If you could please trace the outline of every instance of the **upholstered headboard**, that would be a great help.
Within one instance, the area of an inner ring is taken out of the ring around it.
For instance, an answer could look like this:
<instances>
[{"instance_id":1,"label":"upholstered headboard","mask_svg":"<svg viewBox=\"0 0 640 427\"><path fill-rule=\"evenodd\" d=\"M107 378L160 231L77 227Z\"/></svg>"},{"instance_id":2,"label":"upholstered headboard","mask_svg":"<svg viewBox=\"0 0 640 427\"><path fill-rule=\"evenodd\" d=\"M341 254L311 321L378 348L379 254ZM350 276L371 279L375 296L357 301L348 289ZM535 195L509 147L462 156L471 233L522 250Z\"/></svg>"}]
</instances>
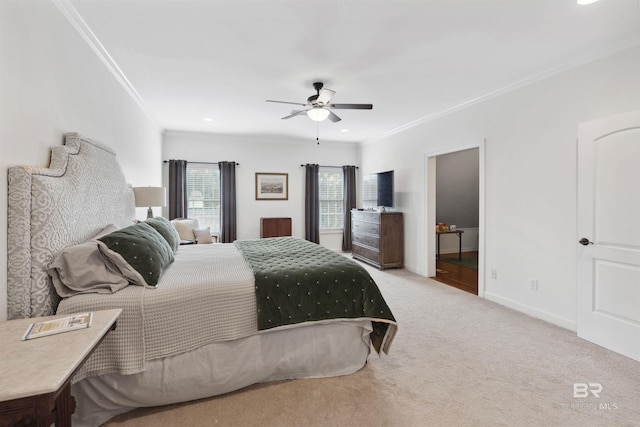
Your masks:
<instances>
[{"instance_id":1,"label":"upholstered headboard","mask_svg":"<svg viewBox=\"0 0 640 427\"><path fill-rule=\"evenodd\" d=\"M86 241L110 223L121 227L130 225L135 217L135 204L132 188L126 182L113 150L106 146L76 133L65 134L65 145L52 148L50 167L9 167L8 176L8 319L42 316L54 314L59 300L51 283L46 269L58 252L66 247Z\"/></svg>"}]
</instances>

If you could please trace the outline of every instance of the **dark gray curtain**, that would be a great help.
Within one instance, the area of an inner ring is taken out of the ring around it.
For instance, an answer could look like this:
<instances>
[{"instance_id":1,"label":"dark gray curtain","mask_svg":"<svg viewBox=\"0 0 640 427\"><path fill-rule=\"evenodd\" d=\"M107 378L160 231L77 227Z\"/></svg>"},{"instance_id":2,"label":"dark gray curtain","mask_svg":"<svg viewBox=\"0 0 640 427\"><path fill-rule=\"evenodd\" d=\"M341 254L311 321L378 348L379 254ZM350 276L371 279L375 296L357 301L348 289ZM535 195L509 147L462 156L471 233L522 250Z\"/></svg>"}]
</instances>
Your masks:
<instances>
[{"instance_id":1,"label":"dark gray curtain","mask_svg":"<svg viewBox=\"0 0 640 427\"><path fill-rule=\"evenodd\" d=\"M343 171L343 198L344 218L344 222L342 246L343 251L352 251L351 224L351 210L356 207L356 167L348 165L342 167Z\"/></svg>"},{"instance_id":2,"label":"dark gray curtain","mask_svg":"<svg viewBox=\"0 0 640 427\"><path fill-rule=\"evenodd\" d=\"M319 243L319 230L320 226L319 219L320 215L319 208L319 175L318 177L319 168L319 164L306 164L305 167L306 173L305 196L305 239L315 243Z\"/></svg>"},{"instance_id":3,"label":"dark gray curtain","mask_svg":"<svg viewBox=\"0 0 640 427\"><path fill-rule=\"evenodd\" d=\"M183 160L169 160L169 219L182 218L187 218L187 205L186 182L186 177L187 161Z\"/></svg>"},{"instance_id":4,"label":"dark gray curtain","mask_svg":"<svg viewBox=\"0 0 640 427\"><path fill-rule=\"evenodd\" d=\"M221 243L230 243L236 240L237 236L236 205L236 177L235 170L236 162L223 161L218 163L220 174L221 206Z\"/></svg>"}]
</instances>

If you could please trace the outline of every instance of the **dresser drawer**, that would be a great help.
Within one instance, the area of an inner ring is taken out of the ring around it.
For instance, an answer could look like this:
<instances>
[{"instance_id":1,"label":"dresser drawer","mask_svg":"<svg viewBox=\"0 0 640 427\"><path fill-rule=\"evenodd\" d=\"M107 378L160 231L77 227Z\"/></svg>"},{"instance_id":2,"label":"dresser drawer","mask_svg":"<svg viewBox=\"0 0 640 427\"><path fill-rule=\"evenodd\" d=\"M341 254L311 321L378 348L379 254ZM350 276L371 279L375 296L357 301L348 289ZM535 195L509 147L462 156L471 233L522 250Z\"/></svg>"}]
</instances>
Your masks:
<instances>
[{"instance_id":1,"label":"dresser drawer","mask_svg":"<svg viewBox=\"0 0 640 427\"><path fill-rule=\"evenodd\" d=\"M366 246L377 249L379 248L379 237L374 235L355 233L355 231L352 235L352 239L353 243L359 243Z\"/></svg>"},{"instance_id":2,"label":"dresser drawer","mask_svg":"<svg viewBox=\"0 0 640 427\"><path fill-rule=\"evenodd\" d=\"M366 222L358 220L353 220L352 225L352 233L366 233L376 235L376 236L380 234L380 224L378 223Z\"/></svg>"},{"instance_id":3,"label":"dresser drawer","mask_svg":"<svg viewBox=\"0 0 640 427\"><path fill-rule=\"evenodd\" d=\"M364 259L371 261L377 264L379 263L379 251L365 247L358 244L352 244L352 255L357 258Z\"/></svg>"},{"instance_id":4,"label":"dresser drawer","mask_svg":"<svg viewBox=\"0 0 640 427\"><path fill-rule=\"evenodd\" d=\"M376 212L372 211L363 211L351 210L352 219L354 220L371 222L378 223L380 222L380 214Z\"/></svg>"}]
</instances>

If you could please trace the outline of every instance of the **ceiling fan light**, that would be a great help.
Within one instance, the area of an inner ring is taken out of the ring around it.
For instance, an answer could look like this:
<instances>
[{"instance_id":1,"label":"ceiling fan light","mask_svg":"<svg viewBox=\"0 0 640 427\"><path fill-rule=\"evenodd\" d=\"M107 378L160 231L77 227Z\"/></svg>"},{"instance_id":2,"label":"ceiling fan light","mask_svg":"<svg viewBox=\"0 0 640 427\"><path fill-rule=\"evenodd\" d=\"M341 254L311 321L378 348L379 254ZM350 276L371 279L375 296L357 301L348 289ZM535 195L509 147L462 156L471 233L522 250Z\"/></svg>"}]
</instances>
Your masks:
<instances>
[{"instance_id":1,"label":"ceiling fan light","mask_svg":"<svg viewBox=\"0 0 640 427\"><path fill-rule=\"evenodd\" d=\"M319 122L325 120L329 115L329 111L326 109L318 107L315 107L306 111L308 116L311 120Z\"/></svg>"}]
</instances>

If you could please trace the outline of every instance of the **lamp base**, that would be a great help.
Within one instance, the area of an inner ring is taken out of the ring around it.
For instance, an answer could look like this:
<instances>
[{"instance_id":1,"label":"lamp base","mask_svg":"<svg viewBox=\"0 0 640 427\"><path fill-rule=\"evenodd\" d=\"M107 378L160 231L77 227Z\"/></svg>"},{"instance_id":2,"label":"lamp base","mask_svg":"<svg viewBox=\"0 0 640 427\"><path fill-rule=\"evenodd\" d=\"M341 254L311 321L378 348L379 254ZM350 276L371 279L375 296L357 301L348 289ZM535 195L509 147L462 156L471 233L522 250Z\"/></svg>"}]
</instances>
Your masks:
<instances>
[{"instance_id":1,"label":"lamp base","mask_svg":"<svg viewBox=\"0 0 640 427\"><path fill-rule=\"evenodd\" d=\"M153 211L151 207L149 207L147 213L147 219L153 218Z\"/></svg>"}]
</instances>

